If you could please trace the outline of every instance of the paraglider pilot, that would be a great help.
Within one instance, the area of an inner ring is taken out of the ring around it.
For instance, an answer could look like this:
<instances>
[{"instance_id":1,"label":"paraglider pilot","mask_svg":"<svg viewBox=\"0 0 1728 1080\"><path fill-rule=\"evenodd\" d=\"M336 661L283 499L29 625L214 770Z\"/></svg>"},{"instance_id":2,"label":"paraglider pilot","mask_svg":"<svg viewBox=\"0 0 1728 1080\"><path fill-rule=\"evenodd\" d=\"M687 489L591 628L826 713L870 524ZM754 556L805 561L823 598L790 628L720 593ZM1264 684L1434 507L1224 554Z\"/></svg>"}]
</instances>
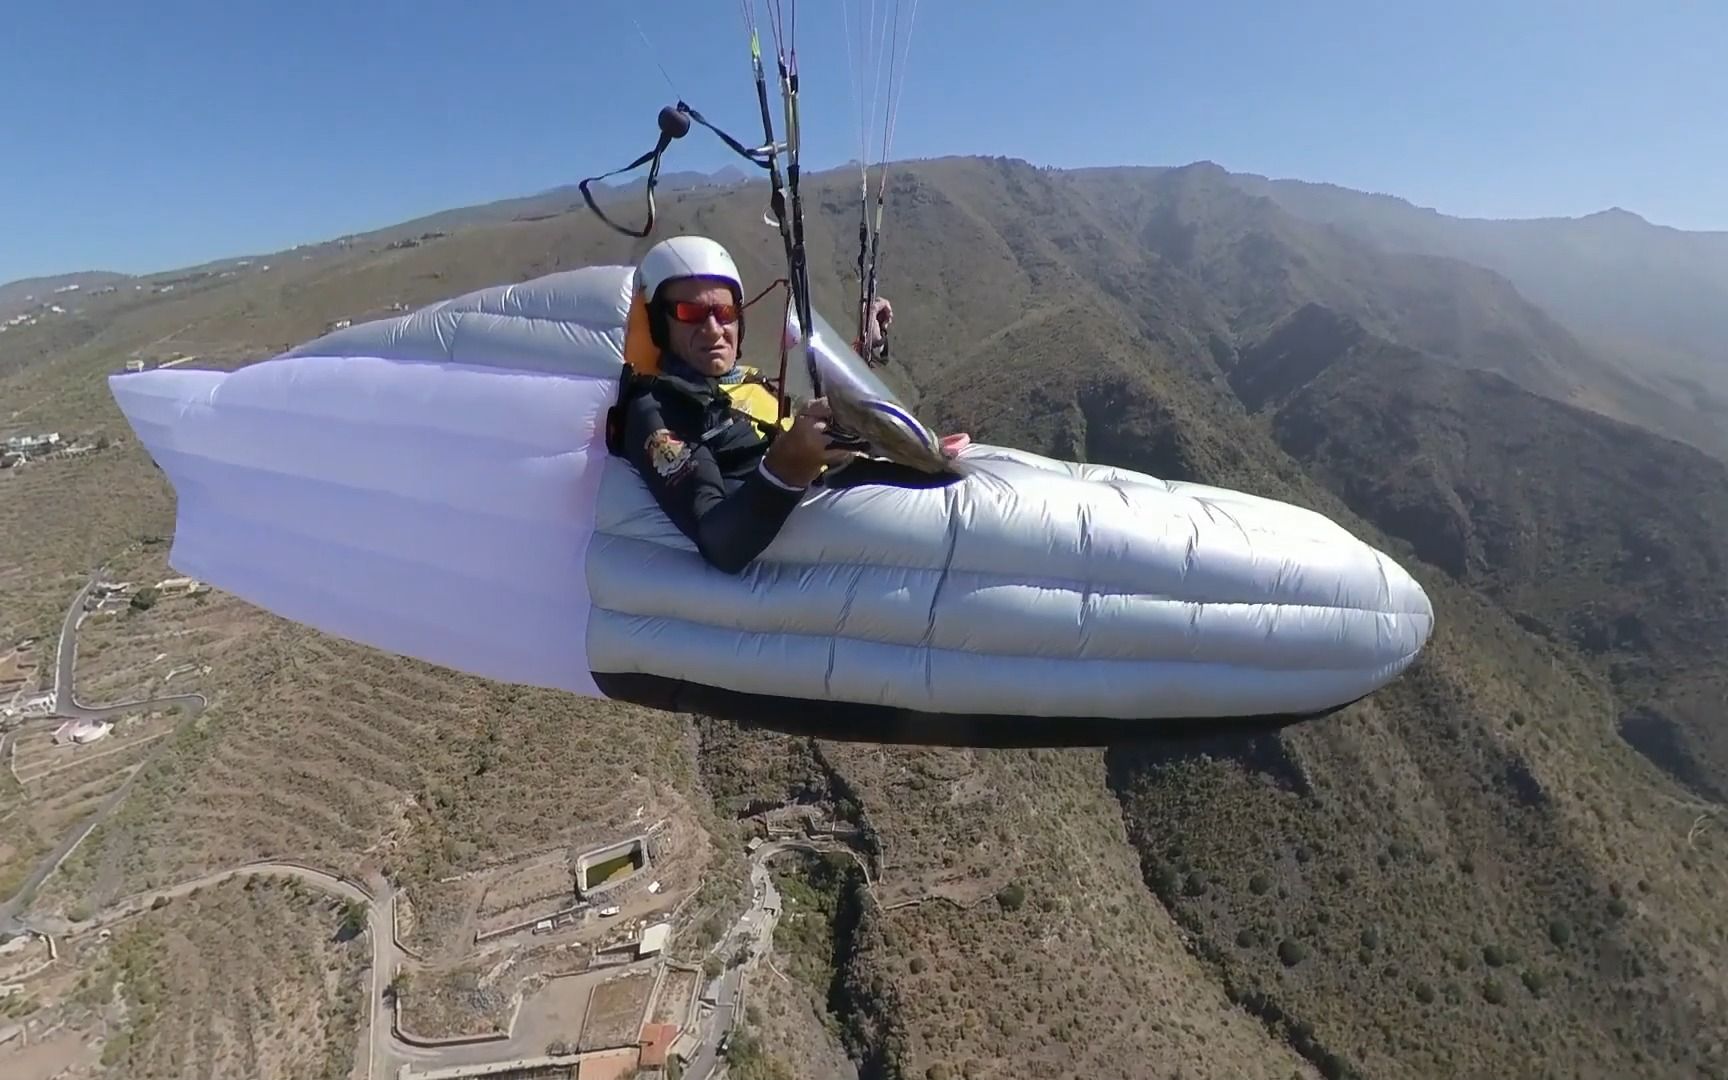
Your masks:
<instances>
[{"instance_id":1,"label":"paraglider pilot","mask_svg":"<svg viewBox=\"0 0 1728 1080\"><path fill-rule=\"evenodd\" d=\"M659 353L658 372L649 377L626 375L616 416L616 449L637 469L663 510L710 564L729 573L740 573L775 537L805 492L826 470L850 463L859 452L831 447L827 431L832 415L823 397L804 403L784 429L778 422L778 400L757 371L737 362L744 331L742 279L726 248L706 237L678 236L654 245L637 265L636 286L645 304L650 339ZM885 299L874 306L862 348L874 348L893 315ZM952 452L963 436L943 441Z\"/></svg>"}]
</instances>

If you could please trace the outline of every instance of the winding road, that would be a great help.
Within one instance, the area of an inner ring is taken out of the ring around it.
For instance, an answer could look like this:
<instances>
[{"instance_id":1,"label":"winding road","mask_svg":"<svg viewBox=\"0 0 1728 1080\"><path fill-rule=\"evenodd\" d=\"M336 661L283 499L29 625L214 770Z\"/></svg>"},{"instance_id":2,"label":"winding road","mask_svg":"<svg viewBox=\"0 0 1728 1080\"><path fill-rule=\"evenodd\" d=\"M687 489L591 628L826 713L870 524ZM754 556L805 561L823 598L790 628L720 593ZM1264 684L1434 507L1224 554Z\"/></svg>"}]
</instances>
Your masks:
<instances>
[{"instance_id":1,"label":"winding road","mask_svg":"<svg viewBox=\"0 0 1728 1080\"><path fill-rule=\"evenodd\" d=\"M37 923L45 921L33 919L26 923L24 914L42 883L95 827L123 800L141 767L103 801L89 818L67 830L57 845L41 859L10 899L0 904L0 932L16 933L26 929L46 929Z\"/></svg>"},{"instance_id":2,"label":"winding road","mask_svg":"<svg viewBox=\"0 0 1728 1080\"><path fill-rule=\"evenodd\" d=\"M76 633L85 611L86 600L97 582L93 578L78 591L69 606L58 638L53 693L53 715L61 718L99 720L130 711L177 708L195 715L208 704L201 694L187 694L95 707L80 706L74 694L74 674L76 655ZM66 830L57 844L38 863L11 898L0 904L0 932L14 933L32 926L23 917L42 883L96 826L122 802L136 778L160 747L151 750L122 784L100 804L90 817Z\"/></svg>"},{"instance_id":3,"label":"winding road","mask_svg":"<svg viewBox=\"0 0 1728 1080\"><path fill-rule=\"evenodd\" d=\"M98 720L129 711L177 708L201 711L208 702L201 694L191 693L93 707L81 705L76 699L74 676L76 653L76 633L85 611L85 601L97 583L93 578L78 593L69 607L58 638L53 707L54 715L64 718Z\"/></svg>"},{"instance_id":4,"label":"winding road","mask_svg":"<svg viewBox=\"0 0 1728 1080\"><path fill-rule=\"evenodd\" d=\"M496 1056L506 1058L530 1049L525 1042L541 1038L538 1032L517 1032L511 1040L482 1046L435 1048L413 1046L398 1040L385 1010L385 988L405 957L395 938L393 923L394 889L381 877L365 884L299 863L272 860L238 866L121 899L84 922L25 914L42 882L123 799L148 760L148 756L90 817L67 831L55 848L42 859L12 899L0 905L0 931L32 930L55 935L79 935L149 910L152 906L240 876L286 876L343 899L365 904L371 948L369 1004L366 1051L368 1080L386 1080L410 1062L419 1067L473 1063ZM746 976L770 951L781 900L766 866L768 858L788 849L830 850L822 846L798 841L774 841L763 845L749 857L752 902L713 950L728 963L721 975L708 985L704 998L714 1003L697 1023L698 1045L682 1074L689 1080L708 1080L720 1066L721 1044L735 1025ZM79 591L68 608L58 641L53 696L54 715L65 718L98 720L134 710L176 708L195 714L208 704L201 694L191 693L95 707L79 704L74 693L76 634L95 583L94 578ZM728 961L743 947L746 960L735 966Z\"/></svg>"},{"instance_id":5,"label":"winding road","mask_svg":"<svg viewBox=\"0 0 1728 1080\"><path fill-rule=\"evenodd\" d=\"M361 884L303 864L279 861L265 861L218 871L172 885L123 898L85 921L71 921L48 917L34 919L32 929L59 936L80 935L149 910L158 900L171 900L238 877L259 876L285 876L297 879L326 893L367 905L367 928L372 944L368 1029L368 1077L391 1076L388 1046L388 1021L381 1021L386 976L402 959L390 925L392 893L386 884L381 896Z\"/></svg>"},{"instance_id":6,"label":"winding road","mask_svg":"<svg viewBox=\"0 0 1728 1080\"><path fill-rule=\"evenodd\" d=\"M782 903L766 864L773 855L792 848L815 848L811 845L797 842L770 842L761 846L750 857L752 902L714 950L725 962L742 946L748 950L748 958L742 965L729 965L719 977L708 985L706 996L713 1000L715 1006L698 1024L698 1046L687 1062L682 1073L686 1080L708 1080L719 1064L720 1046L727 1033L735 1027L743 981L748 971L766 958L772 946L773 935Z\"/></svg>"},{"instance_id":7,"label":"winding road","mask_svg":"<svg viewBox=\"0 0 1728 1080\"><path fill-rule=\"evenodd\" d=\"M272 860L234 867L123 898L85 921L72 921L50 917L34 919L32 929L59 936L83 935L150 910L158 901L175 899L239 877L285 875L331 895L366 905L371 952L367 1047L367 1076L372 1080L395 1077L400 1066L411 1063L420 1070L540 1054L546 1034L521 1030L509 1040L480 1045L433 1048L412 1046L397 1039L385 1009L385 987L405 957L395 939L392 923L394 889L380 877L365 884L300 863ZM765 844L750 857L750 872L753 900L713 951L724 959L736 955L741 946L748 952L744 964L730 965L707 989L714 1006L697 1022L698 1046L682 1074L689 1080L708 1080L720 1064L720 1044L735 1025L745 976L769 954L781 901L765 863L774 855L791 848L826 849L796 841ZM657 959L596 973L604 977L659 963Z\"/></svg>"}]
</instances>

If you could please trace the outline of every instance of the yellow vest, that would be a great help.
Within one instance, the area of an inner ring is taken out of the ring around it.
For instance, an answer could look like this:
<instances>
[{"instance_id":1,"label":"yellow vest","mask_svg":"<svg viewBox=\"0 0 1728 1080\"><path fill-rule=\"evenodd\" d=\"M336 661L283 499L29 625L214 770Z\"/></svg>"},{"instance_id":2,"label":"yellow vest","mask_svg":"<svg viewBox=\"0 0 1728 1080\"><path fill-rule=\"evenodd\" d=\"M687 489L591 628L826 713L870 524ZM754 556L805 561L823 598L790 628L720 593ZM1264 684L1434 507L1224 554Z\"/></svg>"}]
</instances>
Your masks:
<instances>
[{"instance_id":1,"label":"yellow vest","mask_svg":"<svg viewBox=\"0 0 1728 1080\"><path fill-rule=\"evenodd\" d=\"M729 399L733 408L748 415L758 426L766 429L778 426L785 430L791 426L792 417L779 418L779 398L762 382L752 381L722 385L721 390ZM739 365L748 378L759 374L755 368Z\"/></svg>"}]
</instances>

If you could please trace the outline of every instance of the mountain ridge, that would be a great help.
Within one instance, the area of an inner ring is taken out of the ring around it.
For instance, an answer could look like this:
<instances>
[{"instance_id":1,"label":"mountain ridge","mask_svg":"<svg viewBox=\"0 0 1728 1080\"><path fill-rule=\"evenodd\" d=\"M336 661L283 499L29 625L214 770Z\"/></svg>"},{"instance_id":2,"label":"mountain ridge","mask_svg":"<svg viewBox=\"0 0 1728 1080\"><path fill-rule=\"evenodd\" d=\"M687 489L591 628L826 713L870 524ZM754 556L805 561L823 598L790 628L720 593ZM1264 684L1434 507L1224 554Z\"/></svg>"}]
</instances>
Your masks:
<instances>
[{"instance_id":1,"label":"mountain ridge","mask_svg":"<svg viewBox=\"0 0 1728 1080\"><path fill-rule=\"evenodd\" d=\"M1447 255L1502 272L1537 303L1597 342L1597 349L1633 377L1669 397L1690 398L1718 429L1728 426L1728 282L1728 231L1690 231L1651 223L1639 215L1617 207L1580 217L1494 220L1453 217L1417 207L1396 197L1364 196L1342 187L1238 174L1233 181L1244 189L1272 199L1296 215L1343 230L1383 249Z\"/></svg>"},{"instance_id":2,"label":"mountain ridge","mask_svg":"<svg viewBox=\"0 0 1728 1080\"><path fill-rule=\"evenodd\" d=\"M226 858L295 857L346 870L388 869L427 943L465 948L460 878L558 844L670 791L699 808L713 880L698 903L724 913L743 885L745 815L768 806L815 807L856 824L873 880L841 882L832 927L783 970L800 1009L746 1020L747 1031L786 1025L852 1059L870 1080L1012 1076L1523 1077L1721 1076L1728 984L1718 959L1728 942L1728 855L1718 831L1693 825L1713 805L1624 737L1620 722L1637 708L1678 709L1648 688L1711 665L1714 608L1678 608L1636 640L1593 654L1567 615L1644 596L1655 603L1696 585L1712 518L1683 513L1695 451L1639 433L1582 455L1570 431L1608 439L1624 425L1538 395L1469 361L1491 316L1501 327L1489 359L1533 379L1556 372L1550 331L1496 275L1365 251L1209 175L1076 177L1004 159L946 158L893 174L884 290L896 303L894 360L882 371L936 427L1028 449L1253 492L1323 512L1411 569L1435 601L1433 642L1404 677L1334 717L1269 733L1133 740L1066 750L915 746L832 740L487 684L328 639L216 596L207 609L245 620L226 642L199 623L214 722L185 726L138 778L124 812L92 833L47 893L55 903L97 903ZM120 355L165 338L243 364L348 319L596 262L629 263L648 247L578 212L476 223L408 248L383 233L257 274L202 278L108 315L88 340L0 372L0 391L23 423L120 435L114 451L5 476L0 511L24 575L0 575L0 610L7 632L51 634L83 573L134 543L159 560L174 517L165 483L125 435L103 381ZM661 235L700 231L727 243L751 283L779 276L784 261L757 188L676 193L661 204ZM838 322L855 298L856 176L806 178L807 233L815 304ZM1589 591L1595 561L1672 547L1613 590ZM1540 460L1525 480L1485 476L1514 437ZM1442 544L1426 544L1388 505L1457 523ZM1553 516L1552 548L1522 541L1522 510ZM114 626L179 628L165 602ZM1558 475L1593 512L1547 499ZM164 1000L161 1017L192 1028L201 1014ZM745 355L763 360L774 337L751 330ZM1565 568L1565 592L1528 592Z\"/></svg>"}]
</instances>

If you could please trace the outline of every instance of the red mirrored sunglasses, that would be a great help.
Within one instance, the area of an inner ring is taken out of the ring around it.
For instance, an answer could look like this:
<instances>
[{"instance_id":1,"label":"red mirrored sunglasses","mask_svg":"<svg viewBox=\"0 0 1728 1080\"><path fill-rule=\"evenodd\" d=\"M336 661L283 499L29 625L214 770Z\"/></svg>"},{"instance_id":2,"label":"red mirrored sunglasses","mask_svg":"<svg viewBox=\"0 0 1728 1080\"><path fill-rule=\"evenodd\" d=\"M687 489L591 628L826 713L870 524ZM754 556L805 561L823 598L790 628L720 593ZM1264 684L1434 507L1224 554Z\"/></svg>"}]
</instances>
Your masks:
<instances>
[{"instance_id":1,"label":"red mirrored sunglasses","mask_svg":"<svg viewBox=\"0 0 1728 1080\"><path fill-rule=\"evenodd\" d=\"M684 301L675 301L670 306L671 317L681 323L696 325L703 323L711 315L723 326L738 322L741 312L737 305L729 303L718 303L712 304Z\"/></svg>"}]
</instances>

